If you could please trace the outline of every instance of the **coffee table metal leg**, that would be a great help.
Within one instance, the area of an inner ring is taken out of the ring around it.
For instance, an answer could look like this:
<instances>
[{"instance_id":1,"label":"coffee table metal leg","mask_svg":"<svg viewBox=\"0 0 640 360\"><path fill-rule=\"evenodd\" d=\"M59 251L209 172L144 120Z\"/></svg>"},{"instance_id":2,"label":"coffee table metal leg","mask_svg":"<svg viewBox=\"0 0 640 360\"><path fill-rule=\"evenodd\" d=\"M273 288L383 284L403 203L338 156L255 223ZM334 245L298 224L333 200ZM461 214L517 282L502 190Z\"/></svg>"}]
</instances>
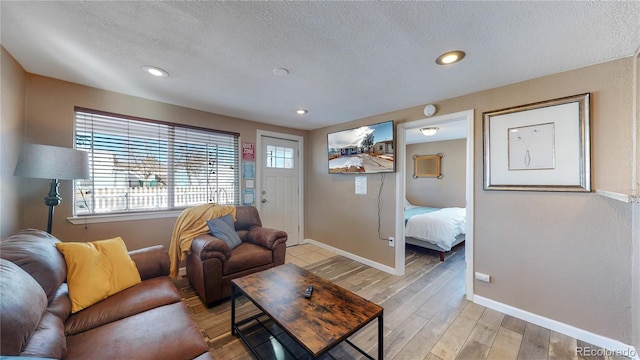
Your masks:
<instances>
[{"instance_id":1,"label":"coffee table metal leg","mask_svg":"<svg viewBox=\"0 0 640 360\"><path fill-rule=\"evenodd\" d=\"M384 330L383 323L383 314L381 313L378 318L378 359L381 360L383 359L383 328Z\"/></svg>"},{"instance_id":2,"label":"coffee table metal leg","mask_svg":"<svg viewBox=\"0 0 640 360\"><path fill-rule=\"evenodd\" d=\"M236 288L235 284L232 283L231 300L231 334L235 336L235 298Z\"/></svg>"}]
</instances>

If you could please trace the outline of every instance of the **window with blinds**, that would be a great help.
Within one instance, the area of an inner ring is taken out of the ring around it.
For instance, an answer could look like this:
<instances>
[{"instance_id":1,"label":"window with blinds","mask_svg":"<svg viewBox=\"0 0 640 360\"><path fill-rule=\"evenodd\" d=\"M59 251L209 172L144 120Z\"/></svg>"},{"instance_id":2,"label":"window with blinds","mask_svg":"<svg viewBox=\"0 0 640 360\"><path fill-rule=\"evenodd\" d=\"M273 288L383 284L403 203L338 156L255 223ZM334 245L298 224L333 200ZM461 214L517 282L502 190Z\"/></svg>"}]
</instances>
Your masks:
<instances>
[{"instance_id":1,"label":"window with blinds","mask_svg":"<svg viewBox=\"0 0 640 360\"><path fill-rule=\"evenodd\" d=\"M239 134L153 121L79 108L75 108L75 148L89 153L91 179L75 181L75 215L173 210L206 203L239 204Z\"/></svg>"}]
</instances>

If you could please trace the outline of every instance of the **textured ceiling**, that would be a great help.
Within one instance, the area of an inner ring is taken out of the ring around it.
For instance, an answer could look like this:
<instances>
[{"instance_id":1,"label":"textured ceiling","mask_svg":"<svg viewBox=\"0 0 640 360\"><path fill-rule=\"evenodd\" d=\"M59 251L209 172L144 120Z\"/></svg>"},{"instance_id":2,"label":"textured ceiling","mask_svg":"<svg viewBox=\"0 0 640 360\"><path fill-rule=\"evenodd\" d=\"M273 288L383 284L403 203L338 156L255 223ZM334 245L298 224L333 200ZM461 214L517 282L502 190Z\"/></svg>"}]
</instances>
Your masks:
<instances>
[{"instance_id":1,"label":"textured ceiling","mask_svg":"<svg viewBox=\"0 0 640 360\"><path fill-rule=\"evenodd\" d=\"M423 104L537 77L633 55L640 44L640 2L287 2L2 2L0 6L1 18L0 42L28 72L104 89L235 117L300 129L313 129ZM461 63L443 67L435 64L436 57L447 50L463 49L467 54ZM170 72L169 78L154 78L141 71L141 65L156 65ZM287 77L276 77L271 70L283 66L291 71ZM306 108L310 112L303 116L295 115L296 108Z\"/></svg>"}]
</instances>

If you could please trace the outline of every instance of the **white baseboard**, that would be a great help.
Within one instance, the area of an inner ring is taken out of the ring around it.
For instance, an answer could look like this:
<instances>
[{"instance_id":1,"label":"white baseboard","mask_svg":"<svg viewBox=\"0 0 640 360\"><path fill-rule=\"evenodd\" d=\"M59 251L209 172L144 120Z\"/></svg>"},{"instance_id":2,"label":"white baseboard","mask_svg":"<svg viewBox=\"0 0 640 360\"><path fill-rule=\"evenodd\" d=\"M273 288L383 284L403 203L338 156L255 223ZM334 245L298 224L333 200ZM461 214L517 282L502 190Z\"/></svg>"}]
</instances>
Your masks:
<instances>
[{"instance_id":1,"label":"white baseboard","mask_svg":"<svg viewBox=\"0 0 640 360\"><path fill-rule=\"evenodd\" d=\"M382 264L373 261L359 256L334 247L328 245L317 241L312 239L307 238L301 243L309 243L317 246L334 252L338 254L351 259L385 272L390 273L388 274L396 275L395 268Z\"/></svg>"},{"instance_id":2,"label":"white baseboard","mask_svg":"<svg viewBox=\"0 0 640 360\"><path fill-rule=\"evenodd\" d=\"M596 346L601 347L613 353L626 356L636 360L640 360L638 353L634 346L603 336L551 319L483 297L474 294L472 302L486 307L540 326L554 331L586 342Z\"/></svg>"}]
</instances>

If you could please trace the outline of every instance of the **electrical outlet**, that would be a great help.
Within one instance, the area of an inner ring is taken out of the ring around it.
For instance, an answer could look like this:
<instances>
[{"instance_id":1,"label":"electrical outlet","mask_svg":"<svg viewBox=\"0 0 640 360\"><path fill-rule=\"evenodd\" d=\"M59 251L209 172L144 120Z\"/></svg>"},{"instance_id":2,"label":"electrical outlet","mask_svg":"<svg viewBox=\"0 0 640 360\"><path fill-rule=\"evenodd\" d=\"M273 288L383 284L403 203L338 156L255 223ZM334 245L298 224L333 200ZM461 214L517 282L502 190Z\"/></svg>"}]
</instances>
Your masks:
<instances>
[{"instance_id":1,"label":"electrical outlet","mask_svg":"<svg viewBox=\"0 0 640 360\"><path fill-rule=\"evenodd\" d=\"M395 241L394 237L389 237L389 245L390 247L394 247L395 245Z\"/></svg>"},{"instance_id":2,"label":"electrical outlet","mask_svg":"<svg viewBox=\"0 0 640 360\"><path fill-rule=\"evenodd\" d=\"M483 273L477 272L475 272L475 279L483 282L490 283L491 281L491 276Z\"/></svg>"}]
</instances>

